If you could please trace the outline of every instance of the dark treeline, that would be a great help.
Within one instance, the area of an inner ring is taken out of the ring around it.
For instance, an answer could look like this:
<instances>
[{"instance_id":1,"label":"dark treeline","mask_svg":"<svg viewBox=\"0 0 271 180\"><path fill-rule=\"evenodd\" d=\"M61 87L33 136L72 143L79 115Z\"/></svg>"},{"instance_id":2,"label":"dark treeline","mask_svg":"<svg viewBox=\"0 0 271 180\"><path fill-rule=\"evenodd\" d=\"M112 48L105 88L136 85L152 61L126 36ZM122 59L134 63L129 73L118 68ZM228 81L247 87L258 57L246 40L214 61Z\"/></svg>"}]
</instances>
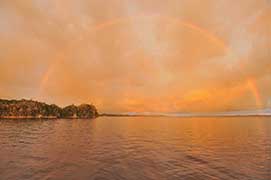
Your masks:
<instances>
[{"instance_id":1,"label":"dark treeline","mask_svg":"<svg viewBox=\"0 0 271 180\"><path fill-rule=\"evenodd\" d=\"M6 100L0 99L0 118L55 118L93 118L98 116L97 108L93 105L87 104L83 104L78 106L72 105L62 108L58 106L53 104L49 105L45 103L40 102L31 100L24 100L26 99L18 100Z\"/></svg>"}]
</instances>

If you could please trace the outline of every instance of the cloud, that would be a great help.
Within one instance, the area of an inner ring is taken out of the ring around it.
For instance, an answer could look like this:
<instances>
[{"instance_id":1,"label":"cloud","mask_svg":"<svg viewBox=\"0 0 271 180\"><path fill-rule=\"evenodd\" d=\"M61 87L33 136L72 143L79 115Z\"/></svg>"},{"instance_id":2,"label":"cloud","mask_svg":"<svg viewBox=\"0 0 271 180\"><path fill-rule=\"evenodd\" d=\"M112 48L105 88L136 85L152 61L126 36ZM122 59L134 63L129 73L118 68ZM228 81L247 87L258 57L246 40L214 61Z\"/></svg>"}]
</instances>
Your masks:
<instances>
[{"instance_id":1,"label":"cloud","mask_svg":"<svg viewBox=\"0 0 271 180\"><path fill-rule=\"evenodd\" d=\"M25 2L17 0L12 1L4 0L0 3L0 89L1 97L15 98L26 97L42 100L63 105L71 103L93 102L102 111L214 111L234 109L258 108L253 94L247 85L248 78L254 80L260 94L264 107L269 107L270 89L270 52L271 42L270 21L271 15L270 6L263 0L221 1L207 0L203 6L201 1L196 0L190 1L125 1L85 0L73 1L69 0L49 1L41 0ZM188 22L202 28L217 37L226 47L220 46L207 36L193 29L171 22L159 17L174 17L184 22ZM114 22L120 18L127 19L119 22Z\"/></svg>"}]
</instances>

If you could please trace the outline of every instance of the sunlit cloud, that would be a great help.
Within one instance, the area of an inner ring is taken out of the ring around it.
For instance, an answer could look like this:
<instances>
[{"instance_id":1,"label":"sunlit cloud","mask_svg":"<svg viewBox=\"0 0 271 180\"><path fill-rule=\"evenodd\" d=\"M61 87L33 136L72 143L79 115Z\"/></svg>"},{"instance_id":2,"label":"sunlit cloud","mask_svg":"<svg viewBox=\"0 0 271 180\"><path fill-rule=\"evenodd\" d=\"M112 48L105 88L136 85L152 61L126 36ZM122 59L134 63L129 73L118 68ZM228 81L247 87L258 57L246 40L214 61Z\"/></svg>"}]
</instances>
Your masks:
<instances>
[{"instance_id":1,"label":"sunlit cloud","mask_svg":"<svg viewBox=\"0 0 271 180\"><path fill-rule=\"evenodd\" d=\"M63 105L74 103L93 102L102 111L220 111L238 109L247 109L266 108L270 107L271 87L270 82L271 60L271 11L270 2L263 0L242 0L237 2L230 0L208 0L203 3L197 0L163 1L152 0L148 1L132 1L80 0L76 1L66 0L51 1L41 0L32 1L4 0L0 2L0 94L2 98L30 98Z\"/></svg>"}]
</instances>

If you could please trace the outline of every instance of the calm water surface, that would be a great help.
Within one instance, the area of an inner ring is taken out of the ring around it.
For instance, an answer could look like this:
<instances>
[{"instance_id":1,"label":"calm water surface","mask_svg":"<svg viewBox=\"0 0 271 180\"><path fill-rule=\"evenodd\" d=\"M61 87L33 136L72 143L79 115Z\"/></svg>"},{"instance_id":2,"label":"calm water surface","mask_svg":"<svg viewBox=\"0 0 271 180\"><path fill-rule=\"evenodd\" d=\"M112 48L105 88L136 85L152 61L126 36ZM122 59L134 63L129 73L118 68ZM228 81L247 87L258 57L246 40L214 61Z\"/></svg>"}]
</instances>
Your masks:
<instances>
[{"instance_id":1,"label":"calm water surface","mask_svg":"<svg viewBox=\"0 0 271 180\"><path fill-rule=\"evenodd\" d=\"M164 179L193 179L197 180L204 179L238 179L265 180L271 179L271 118L183 118L151 117L103 117L93 120L4 120L0 120L0 180L13 179L54 179L58 180L81 179L113 180L121 179L138 180L151 179L155 180Z\"/></svg>"}]
</instances>

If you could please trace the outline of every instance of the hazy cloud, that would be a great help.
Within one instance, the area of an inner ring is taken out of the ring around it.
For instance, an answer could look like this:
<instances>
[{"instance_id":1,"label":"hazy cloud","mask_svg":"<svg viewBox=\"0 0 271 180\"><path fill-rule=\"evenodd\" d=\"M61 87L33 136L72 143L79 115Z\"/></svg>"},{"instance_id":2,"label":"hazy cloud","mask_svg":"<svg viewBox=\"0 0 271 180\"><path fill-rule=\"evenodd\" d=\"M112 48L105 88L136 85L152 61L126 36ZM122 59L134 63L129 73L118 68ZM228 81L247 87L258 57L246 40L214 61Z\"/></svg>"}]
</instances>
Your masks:
<instances>
[{"instance_id":1,"label":"hazy cloud","mask_svg":"<svg viewBox=\"0 0 271 180\"><path fill-rule=\"evenodd\" d=\"M271 12L270 3L265 0L208 0L203 2L199 0L176 0L164 1L150 0L146 1L118 0L88 0L35 0L31 1L9 0L1 0L0 5L0 97L5 98L31 98L60 104L92 102L102 111L215 111L233 109L259 108L270 107L271 87L270 82L271 60ZM198 28L191 28L166 19L179 19L180 22L192 24ZM248 82L253 82L254 89L248 86ZM214 42L214 37L220 44ZM255 93L259 95L256 100Z\"/></svg>"}]
</instances>

